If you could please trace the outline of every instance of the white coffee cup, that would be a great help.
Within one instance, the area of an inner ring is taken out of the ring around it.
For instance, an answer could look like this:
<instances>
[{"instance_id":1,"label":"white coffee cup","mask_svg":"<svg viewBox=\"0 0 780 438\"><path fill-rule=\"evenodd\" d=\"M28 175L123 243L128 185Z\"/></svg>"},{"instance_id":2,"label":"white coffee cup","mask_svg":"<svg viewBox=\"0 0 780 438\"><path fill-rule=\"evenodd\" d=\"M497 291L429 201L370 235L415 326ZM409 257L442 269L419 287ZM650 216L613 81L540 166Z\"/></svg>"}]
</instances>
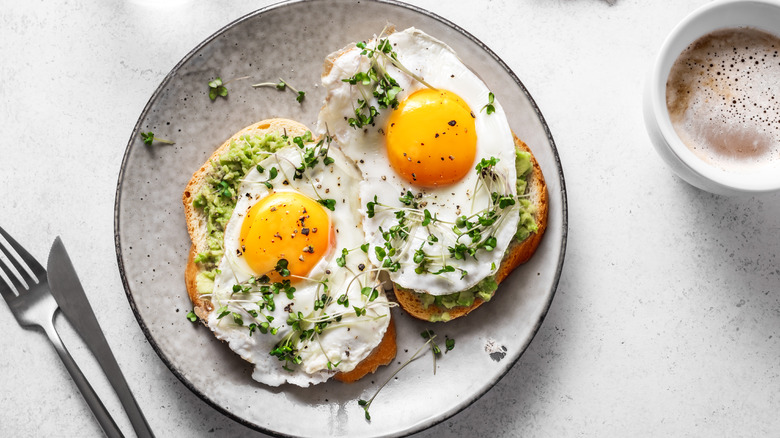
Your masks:
<instances>
[{"instance_id":1,"label":"white coffee cup","mask_svg":"<svg viewBox=\"0 0 780 438\"><path fill-rule=\"evenodd\" d=\"M744 27L756 28L780 37L780 1L768 0L723 0L708 4L694 11L675 27L666 39L661 48L645 84L643 108L646 128L654 146L667 164L684 180L692 185L709 192L726 195L751 194L780 190L780 164L763 166L751 172L733 172L719 167L705 161L689 149L678 136L672 124L666 104L666 83L671 69L679 55L692 43L701 37L717 30Z\"/></svg>"}]
</instances>

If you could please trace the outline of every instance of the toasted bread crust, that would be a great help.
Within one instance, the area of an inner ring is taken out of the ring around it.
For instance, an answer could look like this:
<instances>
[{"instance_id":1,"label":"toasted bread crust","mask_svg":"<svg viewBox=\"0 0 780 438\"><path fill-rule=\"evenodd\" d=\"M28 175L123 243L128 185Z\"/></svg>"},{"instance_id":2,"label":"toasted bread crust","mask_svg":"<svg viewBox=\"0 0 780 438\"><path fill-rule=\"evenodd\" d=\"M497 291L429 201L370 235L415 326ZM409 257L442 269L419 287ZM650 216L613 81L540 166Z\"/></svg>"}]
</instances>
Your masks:
<instances>
[{"instance_id":1,"label":"toasted bread crust","mask_svg":"<svg viewBox=\"0 0 780 438\"><path fill-rule=\"evenodd\" d=\"M369 373L373 373L381 366L390 364L395 357L397 351L395 323L391 318L385 334L381 342L364 360L357 364L356 368L349 372L337 373L333 378L337 380L346 383L352 383L360 379Z\"/></svg>"},{"instance_id":2,"label":"toasted bread crust","mask_svg":"<svg viewBox=\"0 0 780 438\"><path fill-rule=\"evenodd\" d=\"M546 229L547 223L549 203L547 186L540 167L536 159L533 155L530 149L522 140L515 138L515 144L517 148L529 153L531 153L531 161L533 168L530 178L528 178L529 190L533 197L533 203L536 210L534 216L537 226L537 231L533 233L525 240L521 242L513 241L503 260L496 274L496 280L499 284L515 269L520 265L526 262L532 257L539 245Z\"/></svg>"},{"instance_id":3,"label":"toasted bread crust","mask_svg":"<svg viewBox=\"0 0 780 438\"><path fill-rule=\"evenodd\" d=\"M539 246L547 226L548 208L548 190L540 166L527 145L521 140L515 136L515 145L518 149L531 153L532 172L528 180L528 188L535 211L534 217L538 227L537 231L521 242L515 240L511 242L497 271L495 279L499 284L516 268L529 260ZM458 306L450 309L433 304L426 308L416 294L411 290L394 285L395 296L400 306L413 317L424 320L429 321L434 317L441 317L444 313L448 314L450 320L466 315L484 303L482 299L477 297L471 306Z\"/></svg>"},{"instance_id":4,"label":"toasted bread crust","mask_svg":"<svg viewBox=\"0 0 780 438\"><path fill-rule=\"evenodd\" d=\"M197 277L204 270L195 260L196 255L206 249L207 239L206 221L201 214L192 204L194 197L206 183L206 178L212 167L212 162L226 152L232 142L248 134L264 135L270 133L284 133L291 137L300 136L309 130L306 126L295 121L284 119L269 119L258 122L243 129L224 142L195 173L183 192L182 200L184 207L188 231L192 242L184 275L186 288L194 307L194 312L205 325L209 314L214 308L210 300L202 298L198 291ZM344 373L337 373L334 378L343 382L350 383L358 380L369 373L374 373L379 366L390 364L396 353L396 332L392 318L381 342L354 370Z\"/></svg>"},{"instance_id":5,"label":"toasted bread crust","mask_svg":"<svg viewBox=\"0 0 780 438\"><path fill-rule=\"evenodd\" d=\"M193 304L193 311L205 325L209 313L213 310L213 306L209 300L203 300L198 292L197 283L197 276L201 270L197 263L193 262L197 253L195 245L193 244L190 249L187 265L185 268L185 282L188 294Z\"/></svg>"}]
</instances>

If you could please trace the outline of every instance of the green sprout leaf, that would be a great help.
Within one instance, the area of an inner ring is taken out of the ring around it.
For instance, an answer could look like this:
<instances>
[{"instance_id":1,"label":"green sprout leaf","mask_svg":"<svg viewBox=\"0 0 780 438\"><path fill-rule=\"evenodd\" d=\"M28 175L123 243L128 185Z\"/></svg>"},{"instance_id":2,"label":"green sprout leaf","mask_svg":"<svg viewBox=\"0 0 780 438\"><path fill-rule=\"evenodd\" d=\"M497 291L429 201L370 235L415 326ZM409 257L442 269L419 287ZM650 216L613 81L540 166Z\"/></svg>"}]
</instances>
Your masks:
<instances>
[{"instance_id":1,"label":"green sprout leaf","mask_svg":"<svg viewBox=\"0 0 780 438\"><path fill-rule=\"evenodd\" d=\"M455 340L447 337L445 335L446 340L445 342L445 346L446 350L445 353L454 349L455 344Z\"/></svg>"},{"instance_id":2,"label":"green sprout leaf","mask_svg":"<svg viewBox=\"0 0 780 438\"><path fill-rule=\"evenodd\" d=\"M157 138L152 131L150 131L144 134L143 131L140 135L144 144L151 146L155 141L160 143L169 144L171 145L176 143L165 139Z\"/></svg>"},{"instance_id":3,"label":"green sprout leaf","mask_svg":"<svg viewBox=\"0 0 780 438\"><path fill-rule=\"evenodd\" d=\"M426 226L430 224L433 220L433 219L429 210L428 209L424 209L424 219L421 224L422 226Z\"/></svg>"},{"instance_id":4,"label":"green sprout leaf","mask_svg":"<svg viewBox=\"0 0 780 438\"><path fill-rule=\"evenodd\" d=\"M208 83L209 89L209 96L212 101L216 100L217 97L227 97L228 91L225 85L219 76L213 80Z\"/></svg>"},{"instance_id":5,"label":"green sprout leaf","mask_svg":"<svg viewBox=\"0 0 780 438\"><path fill-rule=\"evenodd\" d=\"M385 258L387 254L384 248L380 247L381 246L376 246L375 249L375 253L378 260L381 261Z\"/></svg>"},{"instance_id":6,"label":"green sprout leaf","mask_svg":"<svg viewBox=\"0 0 780 438\"><path fill-rule=\"evenodd\" d=\"M346 264L346 257L349 252L345 247L343 250L342 248L341 256L336 259L337 265L340 267L344 267Z\"/></svg>"},{"instance_id":7,"label":"green sprout leaf","mask_svg":"<svg viewBox=\"0 0 780 438\"><path fill-rule=\"evenodd\" d=\"M378 203L377 200L377 196L374 196L374 200L367 203L366 206L367 217L369 218L373 218L375 214L375 208Z\"/></svg>"},{"instance_id":8,"label":"green sprout leaf","mask_svg":"<svg viewBox=\"0 0 780 438\"><path fill-rule=\"evenodd\" d=\"M370 402L362 399L360 399L359 401L358 399L358 404L363 408L365 416L365 419L370 422L371 418L369 412Z\"/></svg>"},{"instance_id":9,"label":"green sprout leaf","mask_svg":"<svg viewBox=\"0 0 780 438\"><path fill-rule=\"evenodd\" d=\"M485 111L487 115L489 115L495 112L494 101L494 94L491 92L489 92L488 99L488 104L487 104L481 109Z\"/></svg>"},{"instance_id":10,"label":"green sprout leaf","mask_svg":"<svg viewBox=\"0 0 780 438\"><path fill-rule=\"evenodd\" d=\"M288 277L290 276L290 272L288 268L288 262L286 259L282 258L277 263L275 267L275 271L279 273L282 277Z\"/></svg>"},{"instance_id":11,"label":"green sprout leaf","mask_svg":"<svg viewBox=\"0 0 780 438\"><path fill-rule=\"evenodd\" d=\"M335 210L336 201L333 199L320 199L317 201L331 211Z\"/></svg>"},{"instance_id":12,"label":"green sprout leaf","mask_svg":"<svg viewBox=\"0 0 780 438\"><path fill-rule=\"evenodd\" d=\"M414 196L412 192L411 191L407 191L405 195L401 197L399 197L399 201L408 206L412 204L414 200Z\"/></svg>"},{"instance_id":13,"label":"green sprout leaf","mask_svg":"<svg viewBox=\"0 0 780 438\"><path fill-rule=\"evenodd\" d=\"M224 306L223 306L217 311L218 313L217 319L221 319L231 313L228 309L227 305L226 305Z\"/></svg>"}]
</instances>

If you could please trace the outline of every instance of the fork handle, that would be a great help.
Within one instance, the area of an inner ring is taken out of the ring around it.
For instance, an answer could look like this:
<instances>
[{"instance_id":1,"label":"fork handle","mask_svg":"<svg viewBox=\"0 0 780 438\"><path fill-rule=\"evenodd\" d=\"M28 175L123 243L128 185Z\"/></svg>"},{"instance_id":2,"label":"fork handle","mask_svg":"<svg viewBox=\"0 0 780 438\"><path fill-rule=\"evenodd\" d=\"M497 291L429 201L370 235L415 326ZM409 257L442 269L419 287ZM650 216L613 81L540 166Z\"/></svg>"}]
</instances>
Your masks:
<instances>
[{"instance_id":1,"label":"fork handle","mask_svg":"<svg viewBox=\"0 0 780 438\"><path fill-rule=\"evenodd\" d=\"M52 321L47 324L42 324L45 332L83 396L99 424L102 428L106 436L110 438L123 438L123 434L82 372L64 345L55 328Z\"/></svg>"}]
</instances>

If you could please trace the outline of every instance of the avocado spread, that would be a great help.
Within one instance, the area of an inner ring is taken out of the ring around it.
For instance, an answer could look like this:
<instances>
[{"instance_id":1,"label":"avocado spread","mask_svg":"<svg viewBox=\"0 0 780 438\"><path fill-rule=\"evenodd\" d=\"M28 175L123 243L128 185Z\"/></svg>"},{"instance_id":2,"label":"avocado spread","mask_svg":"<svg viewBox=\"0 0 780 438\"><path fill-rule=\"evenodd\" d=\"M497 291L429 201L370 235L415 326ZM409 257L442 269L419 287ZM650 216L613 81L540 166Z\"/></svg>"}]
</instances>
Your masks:
<instances>
[{"instance_id":1,"label":"avocado spread","mask_svg":"<svg viewBox=\"0 0 780 438\"><path fill-rule=\"evenodd\" d=\"M225 152L212 161L212 166L206 175L204 187L193 197L193 206L205 216L208 235L207 239L208 249L195 256L195 262L201 264L206 269L197 276L197 290L202 294L211 292L217 266L224 252L223 245L225 227L236 205L238 197L237 191L243 177L258 163L274 152L288 144L288 140L279 135L274 134L256 135L249 134L232 141Z\"/></svg>"},{"instance_id":2,"label":"avocado spread","mask_svg":"<svg viewBox=\"0 0 780 438\"><path fill-rule=\"evenodd\" d=\"M470 307L478 297L484 301L490 300L498 286L495 280L495 276L488 276L470 289L446 295L436 296L424 293L415 293L425 308L433 304L443 309L451 309L455 307ZM532 233L536 232L538 228L534 218L534 207L529 199L521 196L518 201L520 207L519 212L520 218L514 240L520 242L528 238ZM525 194L527 189L527 178L532 170L531 155L525 151L517 150L516 154L517 188L518 195ZM445 321L450 320L449 313L445 312L431 315L430 322Z\"/></svg>"}]
</instances>

